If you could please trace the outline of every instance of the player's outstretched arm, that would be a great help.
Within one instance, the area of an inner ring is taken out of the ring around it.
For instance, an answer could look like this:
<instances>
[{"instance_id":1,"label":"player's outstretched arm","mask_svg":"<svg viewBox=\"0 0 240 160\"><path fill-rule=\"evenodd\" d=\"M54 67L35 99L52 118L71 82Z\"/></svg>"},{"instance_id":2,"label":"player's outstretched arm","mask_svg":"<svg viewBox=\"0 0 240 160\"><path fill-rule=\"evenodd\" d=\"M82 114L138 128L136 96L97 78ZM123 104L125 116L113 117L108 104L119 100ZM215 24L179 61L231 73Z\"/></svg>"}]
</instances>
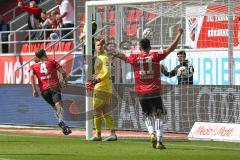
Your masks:
<instances>
[{"instance_id":1,"label":"player's outstretched arm","mask_svg":"<svg viewBox=\"0 0 240 160\"><path fill-rule=\"evenodd\" d=\"M181 37L183 33L183 28L178 28L178 32L175 39L171 44L165 51L165 54L169 55L172 51L174 51L178 44Z\"/></svg>"},{"instance_id":2,"label":"player's outstretched arm","mask_svg":"<svg viewBox=\"0 0 240 160\"><path fill-rule=\"evenodd\" d=\"M34 97L38 97L39 95L36 88L35 75L34 71L32 69L30 72L31 84L32 90L32 94Z\"/></svg>"},{"instance_id":3,"label":"player's outstretched arm","mask_svg":"<svg viewBox=\"0 0 240 160\"><path fill-rule=\"evenodd\" d=\"M124 54L117 50L113 50L115 51L109 51L108 53L112 55L113 55L113 56L125 61L126 63L128 58L125 54Z\"/></svg>"},{"instance_id":4,"label":"player's outstretched arm","mask_svg":"<svg viewBox=\"0 0 240 160\"><path fill-rule=\"evenodd\" d=\"M62 75L64 81L63 82L64 87L66 87L68 82L68 80L66 72L62 67L59 67L58 70Z\"/></svg>"}]
</instances>

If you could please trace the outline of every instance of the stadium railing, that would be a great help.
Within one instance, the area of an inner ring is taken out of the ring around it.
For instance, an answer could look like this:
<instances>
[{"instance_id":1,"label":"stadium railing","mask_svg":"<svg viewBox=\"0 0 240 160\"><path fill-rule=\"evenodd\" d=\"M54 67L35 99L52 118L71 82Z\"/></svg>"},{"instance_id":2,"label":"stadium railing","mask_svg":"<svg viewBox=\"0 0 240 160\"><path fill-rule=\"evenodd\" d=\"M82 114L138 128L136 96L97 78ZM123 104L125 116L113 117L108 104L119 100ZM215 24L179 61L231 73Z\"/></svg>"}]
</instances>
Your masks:
<instances>
[{"instance_id":1,"label":"stadium railing","mask_svg":"<svg viewBox=\"0 0 240 160\"><path fill-rule=\"evenodd\" d=\"M44 49L47 50L51 48L55 48L54 46L60 42L65 41L68 39L64 39L67 37L77 30L81 26L78 26L71 31L65 35L63 36L59 39L55 41L53 41L53 43L49 46L48 46ZM78 50L79 50L79 48L85 43L84 41L80 43L76 46L71 49L69 50L71 51L67 51L67 53L62 56L62 57L57 60L59 62L65 58L69 55ZM25 63L23 64L14 71L14 82L16 85L16 75L18 71L19 70L21 69L35 59L35 57L32 58ZM107 25L97 31L93 36L96 36L104 30L110 26ZM55 56L55 50L53 49L54 50L53 55L54 58ZM34 42L36 41L32 41L30 42ZM43 42L42 40L41 42ZM51 40L50 42L52 42Z\"/></svg>"}]
</instances>

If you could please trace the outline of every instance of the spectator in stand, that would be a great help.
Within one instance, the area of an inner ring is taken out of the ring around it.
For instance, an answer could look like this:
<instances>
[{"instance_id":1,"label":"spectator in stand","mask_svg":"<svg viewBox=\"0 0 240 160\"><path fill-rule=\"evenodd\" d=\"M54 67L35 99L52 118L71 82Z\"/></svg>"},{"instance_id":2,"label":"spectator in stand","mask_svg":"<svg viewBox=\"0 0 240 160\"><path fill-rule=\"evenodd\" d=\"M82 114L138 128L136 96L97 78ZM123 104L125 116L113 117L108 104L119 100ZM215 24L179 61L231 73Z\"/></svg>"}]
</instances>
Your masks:
<instances>
[{"instance_id":1,"label":"spectator in stand","mask_svg":"<svg viewBox=\"0 0 240 160\"><path fill-rule=\"evenodd\" d=\"M58 27L62 28L63 25L60 13L58 13L56 14L56 18L58 26Z\"/></svg>"},{"instance_id":2,"label":"spectator in stand","mask_svg":"<svg viewBox=\"0 0 240 160\"><path fill-rule=\"evenodd\" d=\"M60 19L62 19L62 28L69 28L74 27L74 9L70 2L67 0L55 0L55 1L59 8L60 14L59 20ZM63 30L62 32L62 36L63 36L70 32L72 30ZM66 37L69 38L69 37L70 36Z\"/></svg>"},{"instance_id":3,"label":"spectator in stand","mask_svg":"<svg viewBox=\"0 0 240 160\"><path fill-rule=\"evenodd\" d=\"M37 29L36 22L35 24L36 20L40 22L42 22L41 14L42 10L42 9L38 7L36 2L35 0L31 0L29 4L29 7L27 4L22 1L24 0L18 0L18 6L22 9L28 13L28 27L30 30L35 29ZM33 38L35 34L33 33L31 37L31 39Z\"/></svg>"},{"instance_id":4,"label":"spectator in stand","mask_svg":"<svg viewBox=\"0 0 240 160\"><path fill-rule=\"evenodd\" d=\"M44 22L39 23L41 24L41 28L44 29L51 29L51 26L49 20L50 17L49 14L44 11L42 12L41 13L41 17L43 21ZM50 35L52 32L53 31L45 31L45 35L46 33L45 38L46 40Z\"/></svg>"},{"instance_id":5,"label":"spectator in stand","mask_svg":"<svg viewBox=\"0 0 240 160\"><path fill-rule=\"evenodd\" d=\"M60 32L59 34L58 30L60 28L61 28L60 22L61 20L60 16L61 16L59 12L57 11L52 11L51 14L51 23L50 21L53 31L50 35L50 39L52 40L56 40L59 39Z\"/></svg>"},{"instance_id":6,"label":"spectator in stand","mask_svg":"<svg viewBox=\"0 0 240 160\"><path fill-rule=\"evenodd\" d=\"M43 24L48 22L48 13L47 15L46 11L42 11L41 14L41 18L43 22L42 23L43 26L46 26Z\"/></svg>"},{"instance_id":7,"label":"spectator in stand","mask_svg":"<svg viewBox=\"0 0 240 160\"><path fill-rule=\"evenodd\" d=\"M3 20L3 16L1 14L0 16L0 32L3 31L9 31L10 29L9 24L8 24ZM0 38L1 36L1 41L4 42L8 42L8 37L9 33L1 33L1 34ZM8 44L2 44L2 53L8 53Z\"/></svg>"}]
</instances>

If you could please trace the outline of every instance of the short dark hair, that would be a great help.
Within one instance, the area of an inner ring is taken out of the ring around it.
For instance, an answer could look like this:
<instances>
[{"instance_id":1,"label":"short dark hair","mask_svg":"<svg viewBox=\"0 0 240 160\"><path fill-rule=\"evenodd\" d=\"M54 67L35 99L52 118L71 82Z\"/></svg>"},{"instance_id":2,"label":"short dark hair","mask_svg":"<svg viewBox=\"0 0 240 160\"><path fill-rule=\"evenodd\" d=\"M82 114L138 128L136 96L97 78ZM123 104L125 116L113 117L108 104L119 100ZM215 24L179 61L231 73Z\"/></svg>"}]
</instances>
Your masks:
<instances>
[{"instance_id":1,"label":"short dark hair","mask_svg":"<svg viewBox=\"0 0 240 160\"><path fill-rule=\"evenodd\" d=\"M40 59L44 57L45 55L46 57L46 53L44 49L40 49L35 52L35 56Z\"/></svg>"},{"instance_id":2,"label":"short dark hair","mask_svg":"<svg viewBox=\"0 0 240 160\"><path fill-rule=\"evenodd\" d=\"M92 21L92 34L95 34L97 30L97 23L94 21Z\"/></svg>"},{"instance_id":3,"label":"short dark hair","mask_svg":"<svg viewBox=\"0 0 240 160\"><path fill-rule=\"evenodd\" d=\"M140 40L139 44L140 48L142 48L144 50L149 49L151 47L150 40L146 38L144 38Z\"/></svg>"},{"instance_id":4,"label":"short dark hair","mask_svg":"<svg viewBox=\"0 0 240 160\"><path fill-rule=\"evenodd\" d=\"M186 56L186 52L184 50L180 50L182 51L177 52L177 55L181 55Z\"/></svg>"}]
</instances>

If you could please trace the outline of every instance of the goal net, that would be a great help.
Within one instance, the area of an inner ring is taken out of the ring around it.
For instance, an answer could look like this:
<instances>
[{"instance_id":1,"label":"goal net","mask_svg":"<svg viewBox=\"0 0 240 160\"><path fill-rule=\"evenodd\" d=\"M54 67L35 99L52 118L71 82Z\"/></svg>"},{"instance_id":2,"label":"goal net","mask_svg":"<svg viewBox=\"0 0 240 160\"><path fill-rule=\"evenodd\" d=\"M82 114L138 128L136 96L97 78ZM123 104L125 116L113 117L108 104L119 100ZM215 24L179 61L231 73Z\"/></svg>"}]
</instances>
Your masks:
<instances>
[{"instance_id":1,"label":"goal net","mask_svg":"<svg viewBox=\"0 0 240 160\"><path fill-rule=\"evenodd\" d=\"M238 78L240 69L237 65L240 61L237 52L239 52L239 23L240 9L239 1L231 0L233 1L215 0L205 0L197 1L181 0L177 1L163 0L124 0L120 1L111 0L107 1L94 1L86 2L86 17L87 29L86 43L87 53L91 53L91 22L92 18L97 21L99 28L109 26L99 36L115 45L117 49L122 42L128 42L130 49L124 54L139 53L138 41L142 38L143 31L147 28L151 28L154 34L151 40L152 50L158 50L166 48L174 40L178 27L184 28L184 34L176 50L167 57L162 63L171 71L178 63L177 57L176 53L181 50L185 50L187 54L187 58L194 67L194 85L178 86L176 77L168 78L161 75L161 79L163 84L163 102L168 112L164 126L164 132L188 133L195 122L211 122L240 123L239 110ZM119 60L112 59L112 76L114 84L114 97L112 101L112 111L115 121L117 129L124 130L135 130L142 131L146 129L142 120L142 112L137 98L134 92L134 78L131 66ZM87 110L91 110L90 98L86 98ZM91 136L91 128L90 123L87 123L87 131ZM87 76L90 77L89 71ZM89 64L92 61L88 60Z\"/></svg>"}]
</instances>

